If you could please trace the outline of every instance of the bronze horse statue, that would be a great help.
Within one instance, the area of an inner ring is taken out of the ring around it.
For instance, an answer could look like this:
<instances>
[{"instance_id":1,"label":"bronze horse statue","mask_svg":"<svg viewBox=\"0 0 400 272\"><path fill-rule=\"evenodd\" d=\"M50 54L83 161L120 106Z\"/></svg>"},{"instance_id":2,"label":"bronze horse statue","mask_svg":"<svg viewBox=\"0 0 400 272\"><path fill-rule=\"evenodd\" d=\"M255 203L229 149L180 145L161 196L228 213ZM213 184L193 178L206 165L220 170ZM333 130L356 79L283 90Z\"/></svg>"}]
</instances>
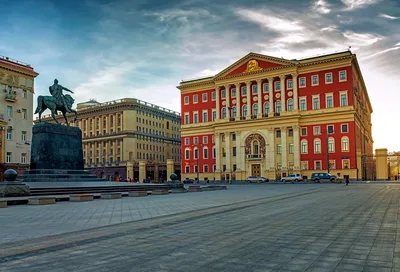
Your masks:
<instances>
[{"instance_id":1,"label":"bronze horse statue","mask_svg":"<svg viewBox=\"0 0 400 272\"><path fill-rule=\"evenodd\" d=\"M55 122L59 124L58 120L56 118L58 111L61 111L66 122L67 126L69 126L68 120L66 116L66 113L71 112L75 114L74 122L75 121L76 121L78 116L77 111L71 108L74 102L74 100L69 94L65 94L64 97L66 106L64 105L60 105L53 96L39 96L37 99L37 107L34 114L39 114L39 122L41 122L41 114L47 109L51 110L51 115L55 121Z\"/></svg>"}]
</instances>

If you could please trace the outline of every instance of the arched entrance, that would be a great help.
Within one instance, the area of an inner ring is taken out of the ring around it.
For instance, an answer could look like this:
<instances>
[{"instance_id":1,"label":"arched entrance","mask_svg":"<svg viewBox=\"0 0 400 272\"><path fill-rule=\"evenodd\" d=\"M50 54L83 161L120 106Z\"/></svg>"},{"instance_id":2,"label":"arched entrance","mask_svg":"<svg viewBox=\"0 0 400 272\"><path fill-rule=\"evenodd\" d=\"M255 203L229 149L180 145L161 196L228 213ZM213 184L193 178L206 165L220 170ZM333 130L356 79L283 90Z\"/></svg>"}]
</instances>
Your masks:
<instances>
[{"instance_id":1,"label":"arched entrance","mask_svg":"<svg viewBox=\"0 0 400 272\"><path fill-rule=\"evenodd\" d=\"M248 136L245 140L245 152L246 160L250 173L247 173L252 176L263 176L263 169L266 169L263 165L266 149L266 143L264 138L261 134L257 133L253 133Z\"/></svg>"}]
</instances>

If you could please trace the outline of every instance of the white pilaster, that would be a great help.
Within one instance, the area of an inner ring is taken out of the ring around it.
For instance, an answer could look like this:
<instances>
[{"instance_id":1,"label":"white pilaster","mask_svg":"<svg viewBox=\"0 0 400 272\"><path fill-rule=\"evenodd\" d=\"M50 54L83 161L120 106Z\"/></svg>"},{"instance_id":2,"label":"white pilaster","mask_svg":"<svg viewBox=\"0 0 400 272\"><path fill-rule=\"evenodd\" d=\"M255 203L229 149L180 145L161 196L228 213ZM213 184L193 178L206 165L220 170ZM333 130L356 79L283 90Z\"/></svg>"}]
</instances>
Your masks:
<instances>
[{"instance_id":1,"label":"white pilaster","mask_svg":"<svg viewBox=\"0 0 400 272\"><path fill-rule=\"evenodd\" d=\"M247 112L246 119L249 119L252 113L251 100L251 83L249 80L247 83L246 81L247 95L246 97L247 101Z\"/></svg>"},{"instance_id":2,"label":"white pilaster","mask_svg":"<svg viewBox=\"0 0 400 272\"><path fill-rule=\"evenodd\" d=\"M285 77L287 76L283 75L281 76L280 77L281 98L281 112L286 112L286 95Z\"/></svg>"},{"instance_id":3,"label":"white pilaster","mask_svg":"<svg viewBox=\"0 0 400 272\"><path fill-rule=\"evenodd\" d=\"M269 100L270 106L268 116L271 117L274 115L274 89L273 78L271 77L272 78L268 78L269 94Z\"/></svg>"},{"instance_id":4,"label":"white pilaster","mask_svg":"<svg viewBox=\"0 0 400 272\"><path fill-rule=\"evenodd\" d=\"M219 120L220 118L220 111L221 113L220 108L220 89L217 85L215 92L216 90L216 120Z\"/></svg>"},{"instance_id":5,"label":"white pilaster","mask_svg":"<svg viewBox=\"0 0 400 272\"><path fill-rule=\"evenodd\" d=\"M231 136L229 132L225 133L226 153L226 172L230 172L231 166Z\"/></svg>"},{"instance_id":6,"label":"white pilaster","mask_svg":"<svg viewBox=\"0 0 400 272\"><path fill-rule=\"evenodd\" d=\"M236 131L235 133L236 137L236 161L237 169L240 170L244 170L244 166L242 162L243 160L244 153L242 153L241 146L241 133L240 131Z\"/></svg>"},{"instance_id":7,"label":"white pilaster","mask_svg":"<svg viewBox=\"0 0 400 272\"><path fill-rule=\"evenodd\" d=\"M282 155L281 153L282 163L282 170L286 170L287 168L287 141L286 137L287 129L286 127L282 127L281 130L281 147Z\"/></svg>"},{"instance_id":8,"label":"white pilaster","mask_svg":"<svg viewBox=\"0 0 400 272\"><path fill-rule=\"evenodd\" d=\"M262 110L263 112L262 103L262 84L261 86L262 80L260 79L258 80L257 81L257 88L258 110L257 118L261 118L262 116Z\"/></svg>"},{"instance_id":9,"label":"white pilaster","mask_svg":"<svg viewBox=\"0 0 400 272\"><path fill-rule=\"evenodd\" d=\"M296 74L292 74L293 88L293 94L294 106L294 110L298 110L298 92L297 77L298 75Z\"/></svg>"},{"instance_id":10,"label":"white pilaster","mask_svg":"<svg viewBox=\"0 0 400 272\"><path fill-rule=\"evenodd\" d=\"M225 104L226 110L226 117L225 119L229 120L230 116L230 109L229 111L230 104L230 85L225 85L226 99L226 106Z\"/></svg>"},{"instance_id":11,"label":"white pilaster","mask_svg":"<svg viewBox=\"0 0 400 272\"><path fill-rule=\"evenodd\" d=\"M215 140L216 158L216 172L219 174L221 170L221 164L220 166L221 158L221 152L220 139L220 135L219 133L215 133Z\"/></svg>"},{"instance_id":12,"label":"white pilaster","mask_svg":"<svg viewBox=\"0 0 400 272\"><path fill-rule=\"evenodd\" d=\"M300 170L300 156L301 152L300 139L299 127L297 126L296 125L293 129L293 134L294 152L294 170Z\"/></svg>"},{"instance_id":13,"label":"white pilaster","mask_svg":"<svg viewBox=\"0 0 400 272\"><path fill-rule=\"evenodd\" d=\"M236 107L237 115L235 117L236 119L240 119L241 113L241 95L240 84L236 84L235 86L236 90Z\"/></svg>"},{"instance_id":14,"label":"white pilaster","mask_svg":"<svg viewBox=\"0 0 400 272\"><path fill-rule=\"evenodd\" d=\"M270 165L269 166L270 170L276 169L275 168L275 131L273 128L269 128L268 130L269 148L269 161Z\"/></svg>"}]
</instances>

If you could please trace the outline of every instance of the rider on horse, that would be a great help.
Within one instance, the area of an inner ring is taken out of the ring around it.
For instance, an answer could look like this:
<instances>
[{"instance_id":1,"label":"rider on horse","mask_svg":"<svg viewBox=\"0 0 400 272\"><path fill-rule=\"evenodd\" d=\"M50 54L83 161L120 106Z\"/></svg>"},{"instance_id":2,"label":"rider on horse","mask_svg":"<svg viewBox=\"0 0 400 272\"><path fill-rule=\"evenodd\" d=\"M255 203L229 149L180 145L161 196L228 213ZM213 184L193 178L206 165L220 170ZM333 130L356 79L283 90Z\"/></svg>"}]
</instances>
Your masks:
<instances>
[{"instance_id":1,"label":"rider on horse","mask_svg":"<svg viewBox=\"0 0 400 272\"><path fill-rule=\"evenodd\" d=\"M62 105L66 108L64 109L69 109L68 105L66 103L65 98L63 94L63 90L73 93L72 91L66 88L59 84L57 79L55 79L53 85L49 87L50 94L55 98L57 104Z\"/></svg>"}]
</instances>

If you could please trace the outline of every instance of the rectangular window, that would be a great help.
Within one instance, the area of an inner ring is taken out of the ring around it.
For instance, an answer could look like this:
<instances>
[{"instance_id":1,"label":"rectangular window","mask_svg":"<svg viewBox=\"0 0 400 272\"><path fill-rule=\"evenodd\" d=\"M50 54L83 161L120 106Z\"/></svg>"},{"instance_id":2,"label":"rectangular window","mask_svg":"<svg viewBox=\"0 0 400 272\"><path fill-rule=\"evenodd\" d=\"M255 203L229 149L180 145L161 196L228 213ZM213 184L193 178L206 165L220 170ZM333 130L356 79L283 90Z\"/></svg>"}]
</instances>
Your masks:
<instances>
[{"instance_id":1,"label":"rectangular window","mask_svg":"<svg viewBox=\"0 0 400 272\"><path fill-rule=\"evenodd\" d=\"M26 109L22 109L22 118L26 120L27 118L27 110Z\"/></svg>"},{"instance_id":2,"label":"rectangular window","mask_svg":"<svg viewBox=\"0 0 400 272\"><path fill-rule=\"evenodd\" d=\"M185 96L184 99L184 104L187 105L189 104L189 96Z\"/></svg>"},{"instance_id":3,"label":"rectangular window","mask_svg":"<svg viewBox=\"0 0 400 272\"><path fill-rule=\"evenodd\" d=\"M13 130L9 129L7 131L6 139L8 140L12 140L12 131Z\"/></svg>"},{"instance_id":4,"label":"rectangular window","mask_svg":"<svg viewBox=\"0 0 400 272\"><path fill-rule=\"evenodd\" d=\"M307 136L307 128L306 127L302 127L301 130L301 136Z\"/></svg>"},{"instance_id":5,"label":"rectangular window","mask_svg":"<svg viewBox=\"0 0 400 272\"><path fill-rule=\"evenodd\" d=\"M197 95L193 95L193 103L198 103L198 95L196 94Z\"/></svg>"},{"instance_id":6,"label":"rectangular window","mask_svg":"<svg viewBox=\"0 0 400 272\"><path fill-rule=\"evenodd\" d=\"M279 138L281 137L281 130L277 130L276 133L276 137Z\"/></svg>"},{"instance_id":7,"label":"rectangular window","mask_svg":"<svg viewBox=\"0 0 400 272\"><path fill-rule=\"evenodd\" d=\"M281 144L277 144L277 154L281 154L282 150L281 152Z\"/></svg>"},{"instance_id":8,"label":"rectangular window","mask_svg":"<svg viewBox=\"0 0 400 272\"><path fill-rule=\"evenodd\" d=\"M339 80L340 82L348 80L347 79L347 74L345 70L344 71L340 71L339 74Z\"/></svg>"},{"instance_id":9,"label":"rectangular window","mask_svg":"<svg viewBox=\"0 0 400 272\"><path fill-rule=\"evenodd\" d=\"M275 91L279 91L281 88L280 89L281 85L280 87L280 81L276 81L278 82L275 82Z\"/></svg>"},{"instance_id":10,"label":"rectangular window","mask_svg":"<svg viewBox=\"0 0 400 272\"><path fill-rule=\"evenodd\" d=\"M295 144L291 143L289 145L289 154L293 154L294 152L294 145Z\"/></svg>"},{"instance_id":11,"label":"rectangular window","mask_svg":"<svg viewBox=\"0 0 400 272\"><path fill-rule=\"evenodd\" d=\"M344 133L348 133L348 124L342 124L341 127L341 132Z\"/></svg>"},{"instance_id":12,"label":"rectangular window","mask_svg":"<svg viewBox=\"0 0 400 272\"><path fill-rule=\"evenodd\" d=\"M308 170L308 161L302 161L301 164L301 170Z\"/></svg>"},{"instance_id":13,"label":"rectangular window","mask_svg":"<svg viewBox=\"0 0 400 272\"><path fill-rule=\"evenodd\" d=\"M189 166L185 166L185 173L190 173L190 167Z\"/></svg>"},{"instance_id":14,"label":"rectangular window","mask_svg":"<svg viewBox=\"0 0 400 272\"><path fill-rule=\"evenodd\" d=\"M185 139L185 145L189 145L190 143L190 139L191 138L187 137Z\"/></svg>"},{"instance_id":15,"label":"rectangular window","mask_svg":"<svg viewBox=\"0 0 400 272\"><path fill-rule=\"evenodd\" d=\"M333 95L327 95L326 98L326 108L333 108Z\"/></svg>"},{"instance_id":16,"label":"rectangular window","mask_svg":"<svg viewBox=\"0 0 400 272\"><path fill-rule=\"evenodd\" d=\"M313 75L312 78L312 86L316 86L319 85L318 75Z\"/></svg>"},{"instance_id":17,"label":"rectangular window","mask_svg":"<svg viewBox=\"0 0 400 272\"><path fill-rule=\"evenodd\" d=\"M301 142L301 153L306 154L308 153L308 146L306 141L305 140Z\"/></svg>"},{"instance_id":18,"label":"rectangular window","mask_svg":"<svg viewBox=\"0 0 400 272\"><path fill-rule=\"evenodd\" d=\"M26 136L27 132L26 131L22 131L21 134L21 141L24 142L26 141Z\"/></svg>"},{"instance_id":19,"label":"rectangular window","mask_svg":"<svg viewBox=\"0 0 400 272\"><path fill-rule=\"evenodd\" d=\"M235 164L233 164L233 171L236 171L237 169L237 165Z\"/></svg>"},{"instance_id":20,"label":"rectangular window","mask_svg":"<svg viewBox=\"0 0 400 272\"><path fill-rule=\"evenodd\" d=\"M332 83L333 81L332 77L332 73L326 73L325 76L325 83L328 84Z\"/></svg>"},{"instance_id":21,"label":"rectangular window","mask_svg":"<svg viewBox=\"0 0 400 272\"><path fill-rule=\"evenodd\" d=\"M268 92L269 90L269 84L268 83L264 83L263 86L263 92Z\"/></svg>"},{"instance_id":22,"label":"rectangular window","mask_svg":"<svg viewBox=\"0 0 400 272\"><path fill-rule=\"evenodd\" d=\"M203 112L203 120L202 121L204 122L208 122L208 111L206 110L204 111Z\"/></svg>"},{"instance_id":23,"label":"rectangular window","mask_svg":"<svg viewBox=\"0 0 400 272\"><path fill-rule=\"evenodd\" d=\"M231 91L231 93L232 97L236 97L236 90L234 87Z\"/></svg>"},{"instance_id":24,"label":"rectangular window","mask_svg":"<svg viewBox=\"0 0 400 272\"><path fill-rule=\"evenodd\" d=\"M245 87L243 87L241 88L242 96L246 96L247 94L247 88Z\"/></svg>"},{"instance_id":25,"label":"rectangular window","mask_svg":"<svg viewBox=\"0 0 400 272\"><path fill-rule=\"evenodd\" d=\"M212 112L212 121L215 121L216 119L216 112L214 109Z\"/></svg>"},{"instance_id":26,"label":"rectangular window","mask_svg":"<svg viewBox=\"0 0 400 272\"><path fill-rule=\"evenodd\" d=\"M344 137L342 140L342 151L344 152L348 152L349 150L349 141L347 137Z\"/></svg>"},{"instance_id":27,"label":"rectangular window","mask_svg":"<svg viewBox=\"0 0 400 272\"><path fill-rule=\"evenodd\" d=\"M7 115L8 117L12 117L12 115L13 111L12 106L8 106L7 104Z\"/></svg>"},{"instance_id":28,"label":"rectangular window","mask_svg":"<svg viewBox=\"0 0 400 272\"><path fill-rule=\"evenodd\" d=\"M342 93L340 96L340 102L341 106L348 106L347 97L347 93Z\"/></svg>"},{"instance_id":29,"label":"rectangular window","mask_svg":"<svg viewBox=\"0 0 400 272\"><path fill-rule=\"evenodd\" d=\"M208 136L203 136L203 144L208 144Z\"/></svg>"},{"instance_id":30,"label":"rectangular window","mask_svg":"<svg viewBox=\"0 0 400 272\"><path fill-rule=\"evenodd\" d=\"M287 84L287 88L288 90L293 89L293 80L292 79L288 79Z\"/></svg>"},{"instance_id":31,"label":"rectangular window","mask_svg":"<svg viewBox=\"0 0 400 272\"><path fill-rule=\"evenodd\" d=\"M253 85L252 88L252 94L257 94L258 92L258 90L257 85Z\"/></svg>"},{"instance_id":32,"label":"rectangular window","mask_svg":"<svg viewBox=\"0 0 400 272\"><path fill-rule=\"evenodd\" d=\"M313 97L313 110L317 110L320 109L319 97Z\"/></svg>"},{"instance_id":33,"label":"rectangular window","mask_svg":"<svg viewBox=\"0 0 400 272\"><path fill-rule=\"evenodd\" d=\"M306 98L304 97L302 98L300 98L300 110L302 111L306 111L307 109L306 102Z\"/></svg>"},{"instance_id":34,"label":"rectangular window","mask_svg":"<svg viewBox=\"0 0 400 272\"><path fill-rule=\"evenodd\" d=\"M314 133L314 135L320 135L321 134L320 127L321 126L315 126L313 127Z\"/></svg>"},{"instance_id":35,"label":"rectangular window","mask_svg":"<svg viewBox=\"0 0 400 272\"><path fill-rule=\"evenodd\" d=\"M232 150L232 156L236 156L236 147L233 147Z\"/></svg>"},{"instance_id":36,"label":"rectangular window","mask_svg":"<svg viewBox=\"0 0 400 272\"><path fill-rule=\"evenodd\" d=\"M203 93L205 94L202 94L202 102L207 102L208 98L208 94L207 93Z\"/></svg>"},{"instance_id":37,"label":"rectangular window","mask_svg":"<svg viewBox=\"0 0 400 272\"><path fill-rule=\"evenodd\" d=\"M204 148L203 151L203 159L208 159L208 148Z\"/></svg>"},{"instance_id":38,"label":"rectangular window","mask_svg":"<svg viewBox=\"0 0 400 272\"><path fill-rule=\"evenodd\" d=\"M349 169L350 167L350 160L348 159L343 159L342 162L342 168L345 169Z\"/></svg>"},{"instance_id":39,"label":"rectangular window","mask_svg":"<svg viewBox=\"0 0 400 272\"><path fill-rule=\"evenodd\" d=\"M333 139L329 139L328 142L328 152L333 153L335 152L334 140Z\"/></svg>"},{"instance_id":40,"label":"rectangular window","mask_svg":"<svg viewBox=\"0 0 400 272\"><path fill-rule=\"evenodd\" d=\"M193 140L193 142L196 146L198 143L198 137L194 137Z\"/></svg>"},{"instance_id":41,"label":"rectangular window","mask_svg":"<svg viewBox=\"0 0 400 272\"><path fill-rule=\"evenodd\" d=\"M194 173L198 173L198 165L195 165L194 168Z\"/></svg>"},{"instance_id":42,"label":"rectangular window","mask_svg":"<svg viewBox=\"0 0 400 272\"><path fill-rule=\"evenodd\" d=\"M216 92L214 92L216 91L212 92L212 101L215 101L216 99Z\"/></svg>"},{"instance_id":43,"label":"rectangular window","mask_svg":"<svg viewBox=\"0 0 400 272\"><path fill-rule=\"evenodd\" d=\"M299 87L306 87L306 78L305 77L301 77L300 79L299 77Z\"/></svg>"},{"instance_id":44,"label":"rectangular window","mask_svg":"<svg viewBox=\"0 0 400 272\"><path fill-rule=\"evenodd\" d=\"M189 115L190 114L186 113L184 115L184 124L189 124L190 123L189 119Z\"/></svg>"},{"instance_id":45,"label":"rectangular window","mask_svg":"<svg viewBox=\"0 0 400 272\"><path fill-rule=\"evenodd\" d=\"M21 163L24 164L26 163L26 153L22 153L21 156Z\"/></svg>"},{"instance_id":46,"label":"rectangular window","mask_svg":"<svg viewBox=\"0 0 400 272\"><path fill-rule=\"evenodd\" d=\"M23 98L26 99L27 97L27 91L25 90L23 90Z\"/></svg>"},{"instance_id":47,"label":"rectangular window","mask_svg":"<svg viewBox=\"0 0 400 272\"><path fill-rule=\"evenodd\" d=\"M329 169L336 169L336 161L334 160L329 160Z\"/></svg>"},{"instance_id":48,"label":"rectangular window","mask_svg":"<svg viewBox=\"0 0 400 272\"><path fill-rule=\"evenodd\" d=\"M321 142L319 140L315 140L314 143L314 153L321 153Z\"/></svg>"},{"instance_id":49,"label":"rectangular window","mask_svg":"<svg viewBox=\"0 0 400 272\"><path fill-rule=\"evenodd\" d=\"M221 92L221 98L226 98L226 92L227 91L223 90Z\"/></svg>"},{"instance_id":50,"label":"rectangular window","mask_svg":"<svg viewBox=\"0 0 400 272\"><path fill-rule=\"evenodd\" d=\"M334 126L332 125L328 125L327 128L328 134L333 134L334 132Z\"/></svg>"},{"instance_id":51,"label":"rectangular window","mask_svg":"<svg viewBox=\"0 0 400 272\"><path fill-rule=\"evenodd\" d=\"M236 141L236 134L234 133L232 133L232 141Z\"/></svg>"},{"instance_id":52,"label":"rectangular window","mask_svg":"<svg viewBox=\"0 0 400 272\"><path fill-rule=\"evenodd\" d=\"M12 152L7 152L6 155L6 161L7 163L11 163L12 157Z\"/></svg>"},{"instance_id":53,"label":"rectangular window","mask_svg":"<svg viewBox=\"0 0 400 272\"><path fill-rule=\"evenodd\" d=\"M198 113L194 113L193 118L193 123L198 123Z\"/></svg>"},{"instance_id":54,"label":"rectangular window","mask_svg":"<svg viewBox=\"0 0 400 272\"><path fill-rule=\"evenodd\" d=\"M321 170L322 168L322 164L320 160L316 160L318 161L314 161L315 166L315 170Z\"/></svg>"},{"instance_id":55,"label":"rectangular window","mask_svg":"<svg viewBox=\"0 0 400 272\"><path fill-rule=\"evenodd\" d=\"M226 149L224 146L222 149L222 153L223 157L226 157Z\"/></svg>"},{"instance_id":56,"label":"rectangular window","mask_svg":"<svg viewBox=\"0 0 400 272\"><path fill-rule=\"evenodd\" d=\"M204 173L208 173L209 171L208 165L204 165L203 168Z\"/></svg>"}]
</instances>

